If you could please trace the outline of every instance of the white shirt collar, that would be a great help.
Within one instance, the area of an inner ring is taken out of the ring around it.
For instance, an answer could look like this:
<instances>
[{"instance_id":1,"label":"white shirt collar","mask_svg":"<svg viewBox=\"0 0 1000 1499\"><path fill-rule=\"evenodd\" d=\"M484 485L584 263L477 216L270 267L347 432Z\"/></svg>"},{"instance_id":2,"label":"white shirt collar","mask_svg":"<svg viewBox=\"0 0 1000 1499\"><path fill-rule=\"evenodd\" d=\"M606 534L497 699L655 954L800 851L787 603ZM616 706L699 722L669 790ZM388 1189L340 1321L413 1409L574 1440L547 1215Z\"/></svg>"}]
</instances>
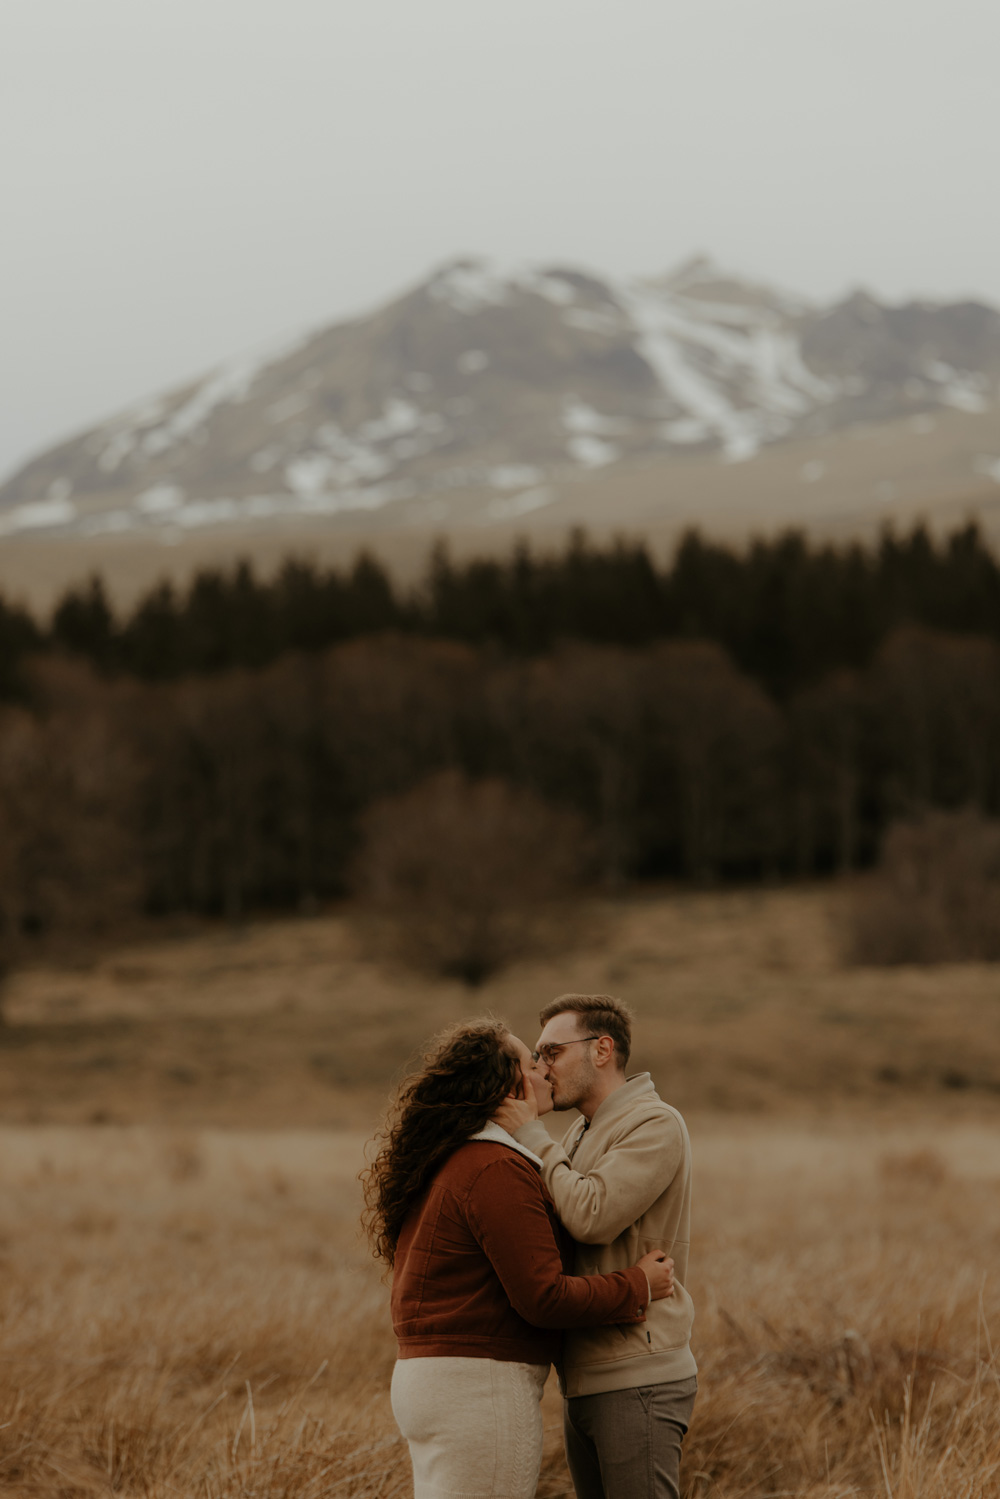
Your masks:
<instances>
[{"instance_id":1,"label":"white shirt collar","mask_svg":"<svg viewBox=\"0 0 1000 1499\"><path fill-rule=\"evenodd\" d=\"M507 1131L492 1120L489 1120L481 1131L471 1136L470 1140L483 1141L488 1141L505 1145L513 1149L527 1158L540 1168L543 1164L542 1159L521 1143Z\"/></svg>"}]
</instances>

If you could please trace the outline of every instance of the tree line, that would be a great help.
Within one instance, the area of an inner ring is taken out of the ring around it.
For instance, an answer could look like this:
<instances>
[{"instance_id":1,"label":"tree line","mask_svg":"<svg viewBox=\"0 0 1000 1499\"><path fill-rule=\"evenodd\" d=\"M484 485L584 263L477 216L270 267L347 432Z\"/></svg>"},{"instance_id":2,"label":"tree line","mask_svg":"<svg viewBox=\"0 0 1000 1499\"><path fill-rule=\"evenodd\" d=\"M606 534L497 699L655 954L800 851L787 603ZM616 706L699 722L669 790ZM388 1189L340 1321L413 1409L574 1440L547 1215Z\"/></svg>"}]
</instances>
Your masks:
<instances>
[{"instance_id":1,"label":"tree line","mask_svg":"<svg viewBox=\"0 0 1000 1499\"><path fill-rule=\"evenodd\" d=\"M39 651L85 658L102 674L158 682L269 666L291 653L320 653L345 642L386 633L428 640L449 640L510 658L539 658L568 640L636 650L663 641L713 641L773 698L783 702L838 670L865 671L891 633L905 626L1000 639L1000 564L974 524L937 543L920 525L903 537L887 531L875 547L814 545L794 531L739 551L689 532L668 564L659 566L645 543L622 541L601 549L577 532L561 555L536 555L523 543L505 558L456 562L442 546L433 553L418 587L401 589L376 559L363 554L345 571L290 559L274 578L260 579L249 564L200 571L185 590L161 582L127 612L115 611L98 577L66 592L45 622L0 600L0 700L25 696L23 664Z\"/></svg>"},{"instance_id":2,"label":"tree line","mask_svg":"<svg viewBox=\"0 0 1000 1499\"><path fill-rule=\"evenodd\" d=\"M99 672L89 663L48 652L23 666L27 700L0 707L0 931L9 943L64 926L101 924L128 910L239 915L251 908L306 908L346 892L368 810L452 772L472 781L499 780L580 817L591 832L599 876L608 888L641 878L766 879L853 868L873 859L886 826L916 808L969 806L1000 815L1000 640L908 625L887 636L861 671L841 666L778 701L717 642L680 639L630 647L569 640L530 657L400 632L360 638L324 650L291 652L258 671L239 668L164 682Z\"/></svg>"}]
</instances>

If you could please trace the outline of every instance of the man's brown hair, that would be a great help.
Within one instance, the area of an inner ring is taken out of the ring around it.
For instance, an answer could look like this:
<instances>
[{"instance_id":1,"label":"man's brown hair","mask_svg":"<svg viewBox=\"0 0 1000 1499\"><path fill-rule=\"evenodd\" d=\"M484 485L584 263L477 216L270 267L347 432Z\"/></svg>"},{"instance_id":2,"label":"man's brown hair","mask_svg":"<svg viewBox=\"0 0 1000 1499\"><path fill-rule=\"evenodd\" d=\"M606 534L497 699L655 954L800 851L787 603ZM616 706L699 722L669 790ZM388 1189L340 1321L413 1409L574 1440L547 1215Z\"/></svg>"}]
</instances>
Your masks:
<instances>
[{"instance_id":1,"label":"man's brown hair","mask_svg":"<svg viewBox=\"0 0 1000 1499\"><path fill-rule=\"evenodd\" d=\"M542 1027L559 1014L572 1013L578 1016L581 1029L608 1036L614 1043L616 1065L624 1071L629 1059L631 1047L631 1025L633 1014L629 1007L619 999L606 995L563 994L540 1010L539 1020Z\"/></svg>"}]
</instances>

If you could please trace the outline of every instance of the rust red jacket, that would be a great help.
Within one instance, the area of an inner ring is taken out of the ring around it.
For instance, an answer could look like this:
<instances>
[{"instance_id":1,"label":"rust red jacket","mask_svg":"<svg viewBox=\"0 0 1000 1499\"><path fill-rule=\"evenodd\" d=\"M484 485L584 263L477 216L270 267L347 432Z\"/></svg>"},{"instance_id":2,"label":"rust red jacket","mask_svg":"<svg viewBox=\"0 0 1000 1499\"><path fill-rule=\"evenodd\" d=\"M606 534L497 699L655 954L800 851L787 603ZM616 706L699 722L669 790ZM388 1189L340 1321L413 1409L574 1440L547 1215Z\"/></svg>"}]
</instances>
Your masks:
<instances>
[{"instance_id":1,"label":"rust red jacket","mask_svg":"<svg viewBox=\"0 0 1000 1499\"><path fill-rule=\"evenodd\" d=\"M446 1161L407 1218L397 1246L391 1304L400 1357L431 1356L485 1357L503 1361L547 1363L559 1356L559 1330L643 1321L650 1290L644 1272L636 1267L603 1275L577 1276L565 1273L573 1245L560 1225L537 1168L514 1148L490 1141L468 1141Z\"/></svg>"}]
</instances>

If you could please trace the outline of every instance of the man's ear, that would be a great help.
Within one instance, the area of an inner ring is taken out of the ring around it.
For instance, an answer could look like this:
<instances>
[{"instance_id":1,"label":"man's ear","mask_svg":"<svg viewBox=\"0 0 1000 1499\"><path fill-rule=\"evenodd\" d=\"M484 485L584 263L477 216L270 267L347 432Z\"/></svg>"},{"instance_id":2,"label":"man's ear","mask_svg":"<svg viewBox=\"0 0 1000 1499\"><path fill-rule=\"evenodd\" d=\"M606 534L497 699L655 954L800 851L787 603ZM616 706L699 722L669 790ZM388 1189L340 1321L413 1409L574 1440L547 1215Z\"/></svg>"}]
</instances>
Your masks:
<instances>
[{"instance_id":1,"label":"man's ear","mask_svg":"<svg viewBox=\"0 0 1000 1499\"><path fill-rule=\"evenodd\" d=\"M598 1065L605 1065L614 1061L615 1051L613 1040L607 1036L602 1036L597 1038L599 1049L597 1059Z\"/></svg>"}]
</instances>

